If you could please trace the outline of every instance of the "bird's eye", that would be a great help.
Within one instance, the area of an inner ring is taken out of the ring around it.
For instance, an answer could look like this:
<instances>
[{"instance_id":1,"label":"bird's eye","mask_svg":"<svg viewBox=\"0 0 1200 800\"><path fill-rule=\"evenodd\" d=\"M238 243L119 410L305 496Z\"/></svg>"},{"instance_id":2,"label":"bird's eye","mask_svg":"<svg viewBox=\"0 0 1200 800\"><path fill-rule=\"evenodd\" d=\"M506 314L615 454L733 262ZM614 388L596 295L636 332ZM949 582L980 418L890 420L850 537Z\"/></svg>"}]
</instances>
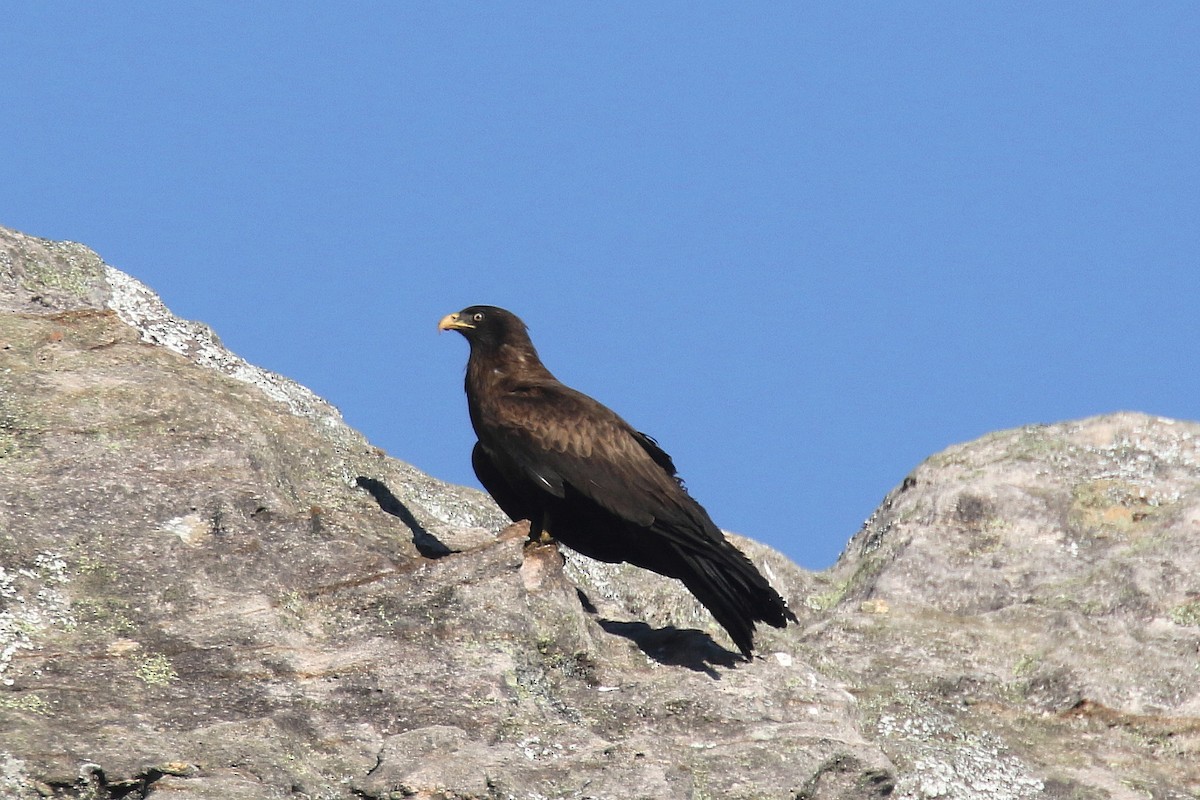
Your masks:
<instances>
[{"instance_id":1,"label":"bird's eye","mask_svg":"<svg viewBox=\"0 0 1200 800\"><path fill-rule=\"evenodd\" d=\"M481 322L484 318L484 314L481 312L476 312L472 318L474 322Z\"/></svg>"}]
</instances>

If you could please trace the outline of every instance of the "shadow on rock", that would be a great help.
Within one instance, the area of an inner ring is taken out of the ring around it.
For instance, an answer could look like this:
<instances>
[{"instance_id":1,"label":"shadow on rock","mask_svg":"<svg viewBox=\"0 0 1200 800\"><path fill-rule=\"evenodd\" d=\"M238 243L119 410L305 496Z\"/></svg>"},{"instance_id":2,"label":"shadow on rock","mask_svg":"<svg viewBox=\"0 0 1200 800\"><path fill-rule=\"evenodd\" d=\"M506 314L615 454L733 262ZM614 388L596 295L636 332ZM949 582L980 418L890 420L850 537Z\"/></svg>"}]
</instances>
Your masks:
<instances>
[{"instance_id":1,"label":"shadow on rock","mask_svg":"<svg viewBox=\"0 0 1200 800\"><path fill-rule=\"evenodd\" d=\"M382 510L400 519L412 532L414 545L422 556L431 559L437 559L458 552L448 547L421 525L412 513L390 490L382 481L358 475L355 483L372 495Z\"/></svg>"},{"instance_id":2,"label":"shadow on rock","mask_svg":"<svg viewBox=\"0 0 1200 800\"><path fill-rule=\"evenodd\" d=\"M673 626L654 628L643 622L622 622L599 618L598 623L606 632L630 639L651 659L668 666L682 666L695 671L705 673L715 680L721 680L716 667L732 668L742 660L739 654L719 646L708 633L695 629L680 629Z\"/></svg>"}]
</instances>

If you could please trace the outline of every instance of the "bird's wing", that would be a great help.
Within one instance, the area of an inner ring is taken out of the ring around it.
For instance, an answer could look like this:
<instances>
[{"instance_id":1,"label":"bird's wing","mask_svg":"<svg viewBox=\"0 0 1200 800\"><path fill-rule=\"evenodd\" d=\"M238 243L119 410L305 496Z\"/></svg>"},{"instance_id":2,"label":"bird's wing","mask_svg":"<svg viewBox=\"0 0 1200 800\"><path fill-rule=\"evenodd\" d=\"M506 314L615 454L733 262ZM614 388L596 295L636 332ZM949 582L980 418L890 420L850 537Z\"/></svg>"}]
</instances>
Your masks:
<instances>
[{"instance_id":1,"label":"bird's wing","mask_svg":"<svg viewBox=\"0 0 1200 800\"><path fill-rule=\"evenodd\" d=\"M532 503L513 486L500 468L480 443L476 441L471 458L473 468L481 484L505 514L512 520L534 519L536 512L536 504Z\"/></svg>"},{"instance_id":2,"label":"bird's wing","mask_svg":"<svg viewBox=\"0 0 1200 800\"><path fill-rule=\"evenodd\" d=\"M563 497L567 487L621 518L644 528L658 520L690 517L694 504L679 485L670 457L651 439L633 429L616 414L598 402L559 383L540 382L509 393L503 398L493 434L486 446L504 453L504 458L557 497Z\"/></svg>"}]
</instances>

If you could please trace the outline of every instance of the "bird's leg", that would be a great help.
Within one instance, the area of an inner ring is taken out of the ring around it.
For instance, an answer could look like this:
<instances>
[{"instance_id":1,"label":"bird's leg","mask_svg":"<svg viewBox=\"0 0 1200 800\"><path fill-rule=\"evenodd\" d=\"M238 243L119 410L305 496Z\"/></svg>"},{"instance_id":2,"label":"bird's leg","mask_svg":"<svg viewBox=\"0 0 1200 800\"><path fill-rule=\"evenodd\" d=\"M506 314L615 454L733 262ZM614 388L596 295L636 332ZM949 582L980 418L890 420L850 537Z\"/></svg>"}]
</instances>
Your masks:
<instances>
[{"instance_id":1,"label":"bird's leg","mask_svg":"<svg viewBox=\"0 0 1200 800\"><path fill-rule=\"evenodd\" d=\"M546 545L556 543L550 531L550 513L548 509L542 512L539 519L535 521L531 521L529 536L529 545Z\"/></svg>"}]
</instances>

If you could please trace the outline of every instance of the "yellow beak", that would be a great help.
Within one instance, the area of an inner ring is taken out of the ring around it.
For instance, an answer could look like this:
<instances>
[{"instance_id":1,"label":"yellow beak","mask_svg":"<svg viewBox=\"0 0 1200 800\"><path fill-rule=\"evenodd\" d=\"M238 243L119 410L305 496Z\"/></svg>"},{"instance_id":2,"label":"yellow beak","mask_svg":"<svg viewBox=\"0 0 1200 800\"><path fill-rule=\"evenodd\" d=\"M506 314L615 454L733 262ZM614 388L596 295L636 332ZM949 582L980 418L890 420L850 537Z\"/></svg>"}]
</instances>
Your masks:
<instances>
[{"instance_id":1,"label":"yellow beak","mask_svg":"<svg viewBox=\"0 0 1200 800\"><path fill-rule=\"evenodd\" d=\"M439 331L472 329L475 327L461 318L459 313L457 312L445 316L439 321L438 328Z\"/></svg>"}]
</instances>

